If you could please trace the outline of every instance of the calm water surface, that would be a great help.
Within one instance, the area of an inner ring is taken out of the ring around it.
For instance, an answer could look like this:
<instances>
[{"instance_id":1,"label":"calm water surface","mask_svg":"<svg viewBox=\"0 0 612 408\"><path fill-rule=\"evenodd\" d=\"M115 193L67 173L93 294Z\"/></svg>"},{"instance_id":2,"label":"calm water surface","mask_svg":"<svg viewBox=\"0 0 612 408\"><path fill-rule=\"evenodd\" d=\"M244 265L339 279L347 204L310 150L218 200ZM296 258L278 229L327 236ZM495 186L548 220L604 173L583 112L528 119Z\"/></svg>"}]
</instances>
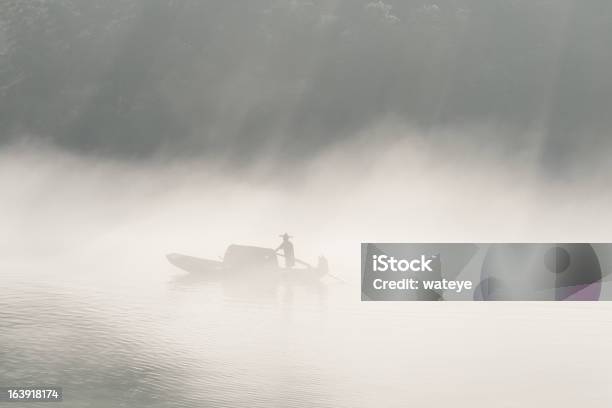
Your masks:
<instances>
[{"instance_id":1,"label":"calm water surface","mask_svg":"<svg viewBox=\"0 0 612 408\"><path fill-rule=\"evenodd\" d=\"M162 261L156 267L82 270L33 268L13 265L3 267L0 300L0 385L52 384L64 387L64 407L423 407L428 406L513 407L566 406L609 407L612 400L612 371L612 305L605 303L360 303L357 284L337 284L331 280L315 287L263 288L248 284L238 288L190 281Z\"/></svg>"}]
</instances>

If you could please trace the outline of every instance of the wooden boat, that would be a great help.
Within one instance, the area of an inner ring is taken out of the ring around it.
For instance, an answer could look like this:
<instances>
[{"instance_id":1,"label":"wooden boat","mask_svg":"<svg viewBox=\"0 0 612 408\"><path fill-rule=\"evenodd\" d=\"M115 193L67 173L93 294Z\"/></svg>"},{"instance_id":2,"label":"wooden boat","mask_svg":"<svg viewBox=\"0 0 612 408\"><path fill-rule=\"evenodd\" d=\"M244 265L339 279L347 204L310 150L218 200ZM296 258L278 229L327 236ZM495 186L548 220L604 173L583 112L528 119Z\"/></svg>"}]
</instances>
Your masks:
<instances>
[{"instance_id":1,"label":"wooden boat","mask_svg":"<svg viewBox=\"0 0 612 408\"><path fill-rule=\"evenodd\" d=\"M323 257L319 258L319 263L316 267L300 260L295 260L299 267L291 268L284 268L279 265L278 256L282 256L270 248L240 245L230 245L227 249L223 258L219 261L201 258L175 253L168 254L166 257L171 264L191 274L197 275L199 279L210 281L219 281L235 279L253 279L259 281L283 281L295 283L306 283L318 281L328 273L327 263Z\"/></svg>"}]
</instances>

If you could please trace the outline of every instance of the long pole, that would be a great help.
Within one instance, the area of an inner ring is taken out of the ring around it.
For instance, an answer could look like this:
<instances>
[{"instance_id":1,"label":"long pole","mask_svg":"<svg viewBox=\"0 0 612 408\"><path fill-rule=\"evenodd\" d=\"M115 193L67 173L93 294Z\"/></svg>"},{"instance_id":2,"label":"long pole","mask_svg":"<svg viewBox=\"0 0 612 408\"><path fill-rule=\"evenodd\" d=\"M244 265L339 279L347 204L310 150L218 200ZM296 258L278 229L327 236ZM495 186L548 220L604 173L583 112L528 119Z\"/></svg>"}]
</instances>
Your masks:
<instances>
[{"instance_id":1,"label":"long pole","mask_svg":"<svg viewBox=\"0 0 612 408\"><path fill-rule=\"evenodd\" d=\"M295 258L295 262L303 265L311 269L317 269L317 268L306 262L299 259ZM346 281L339 277L332 274L327 271L326 270L326 274L335 279L344 283L348 283ZM276 252L277 255L286 258L286 256L278 252Z\"/></svg>"}]
</instances>

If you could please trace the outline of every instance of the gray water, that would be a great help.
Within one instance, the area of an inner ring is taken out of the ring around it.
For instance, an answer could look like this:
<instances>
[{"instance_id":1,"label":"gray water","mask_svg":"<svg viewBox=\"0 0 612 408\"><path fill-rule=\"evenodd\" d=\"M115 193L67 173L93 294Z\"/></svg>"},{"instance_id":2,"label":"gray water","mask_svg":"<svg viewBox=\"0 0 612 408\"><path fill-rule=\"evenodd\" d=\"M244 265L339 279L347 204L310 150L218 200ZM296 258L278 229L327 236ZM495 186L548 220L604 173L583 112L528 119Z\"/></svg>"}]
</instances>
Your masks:
<instances>
[{"instance_id":1,"label":"gray water","mask_svg":"<svg viewBox=\"0 0 612 408\"><path fill-rule=\"evenodd\" d=\"M67 270L61 275L40 269L15 266L3 269L0 302L0 383L8 385L48 384L64 387L64 407L347 407L466 406L489 407L564 406L607 407L612 400L609 339L612 332L612 305L605 303L386 303L360 302L358 286L325 281L319 286L286 288L234 290L223 285L183 282L181 272L159 259L158 268L108 271Z\"/></svg>"}]
</instances>

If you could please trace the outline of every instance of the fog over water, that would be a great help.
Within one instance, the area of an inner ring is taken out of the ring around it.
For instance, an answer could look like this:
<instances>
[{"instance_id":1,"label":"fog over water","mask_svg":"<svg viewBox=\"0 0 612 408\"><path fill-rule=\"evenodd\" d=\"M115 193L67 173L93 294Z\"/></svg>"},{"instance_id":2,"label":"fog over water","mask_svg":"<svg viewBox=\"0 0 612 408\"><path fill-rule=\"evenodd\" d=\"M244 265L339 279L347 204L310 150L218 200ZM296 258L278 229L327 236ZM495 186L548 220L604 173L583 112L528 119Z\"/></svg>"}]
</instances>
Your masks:
<instances>
[{"instance_id":1,"label":"fog over water","mask_svg":"<svg viewBox=\"0 0 612 408\"><path fill-rule=\"evenodd\" d=\"M604 187L610 181L609 164L600 164L596 175L576 172L562 179L551 179L538 172L537 148L526 150L510 157L493 146L458 146L451 142L432 146L422 138L409 141L389 140L385 133L415 133L412 128L395 126L380 126L356 135L355 141L339 143L308 162L279 168L275 162L264 157L250 166L236 168L222 158L215 160L156 158L132 161L92 156L80 156L51 147L24 142L4 148L0 156L1 180L8 199L2 202L3 244L9 254L18 257L34 252L38 257L65 255L78 260L82 251L118 251L117 255L137 258L143 263L142 253L165 252L180 248L212 258L222 254L227 244L235 242L274 246L279 232L292 231L302 257L311 259L322 253L331 255L339 266L354 267L359 261L355 255L359 242L396 241L572 241L606 241L612 220L607 218L612 199Z\"/></svg>"},{"instance_id":2,"label":"fog over water","mask_svg":"<svg viewBox=\"0 0 612 408\"><path fill-rule=\"evenodd\" d=\"M610 242L612 227L610 108L612 101L611 2L474 0L406 1L315 1L17 0L0 3L0 386L50 384L64 387L64 407L404 407L409 406L610 407L612 308L607 302L360 302L360 242ZM276 248L284 231L292 235L297 257L313 264L324 254L333 275L311 285L267 285L255 280L206 283L169 264L165 255L174 252L215 260L233 243Z\"/></svg>"},{"instance_id":3,"label":"fog over water","mask_svg":"<svg viewBox=\"0 0 612 408\"><path fill-rule=\"evenodd\" d=\"M0 159L1 184L11 198L2 202L2 264L4 288L0 298L3 327L0 336L4 356L0 371L4 383L50 383L64 385L67 406L347 406L405 406L406 401L423 404L488 406L502 396L509 406L543 404L605 406L610 399L608 341L612 328L607 304L553 304L519 303L377 304L359 302L359 242L364 241L487 241L606 240L610 225L606 218L611 199L598 191L605 177L587 182L558 182L535 176L533 157L528 153L507 161L494 150L477 150L478 161L468 160L454 148L429 149L425 144L386 143L376 128L365 140L331 149L308 164L279 173L264 161L248 169L231 171L221 162L147 160L139 162L79 156L47 147L23 144L5 148ZM274 247L279 231L294 233L297 256L313 262L320 253L329 257L331 271L348 282L344 285L326 277L318 287L279 288L271 292L254 286L237 292L226 285L182 282L185 273L168 264L163 255L174 251L215 259L232 242ZM523 381L527 365L539 375L527 383Z\"/></svg>"}]
</instances>

